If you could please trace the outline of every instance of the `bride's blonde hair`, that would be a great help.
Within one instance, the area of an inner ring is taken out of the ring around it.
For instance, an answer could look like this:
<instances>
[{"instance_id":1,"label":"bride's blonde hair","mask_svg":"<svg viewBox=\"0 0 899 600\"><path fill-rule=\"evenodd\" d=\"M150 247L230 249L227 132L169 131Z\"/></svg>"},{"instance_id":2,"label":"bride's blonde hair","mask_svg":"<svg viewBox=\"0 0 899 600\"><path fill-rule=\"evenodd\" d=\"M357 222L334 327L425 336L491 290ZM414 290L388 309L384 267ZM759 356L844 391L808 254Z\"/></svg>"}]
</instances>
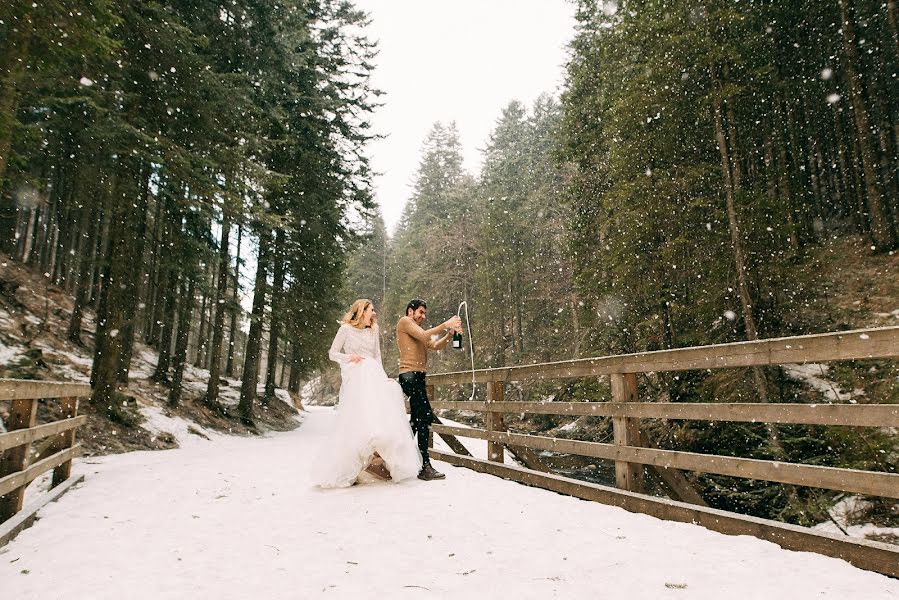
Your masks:
<instances>
[{"instance_id":1,"label":"bride's blonde hair","mask_svg":"<svg viewBox=\"0 0 899 600\"><path fill-rule=\"evenodd\" d=\"M362 323L362 319L365 309L373 303L367 299L357 299L351 306L349 310L343 317L342 322L351 325L356 328L361 329L366 328ZM376 317L373 317L371 327L373 328L376 323Z\"/></svg>"}]
</instances>

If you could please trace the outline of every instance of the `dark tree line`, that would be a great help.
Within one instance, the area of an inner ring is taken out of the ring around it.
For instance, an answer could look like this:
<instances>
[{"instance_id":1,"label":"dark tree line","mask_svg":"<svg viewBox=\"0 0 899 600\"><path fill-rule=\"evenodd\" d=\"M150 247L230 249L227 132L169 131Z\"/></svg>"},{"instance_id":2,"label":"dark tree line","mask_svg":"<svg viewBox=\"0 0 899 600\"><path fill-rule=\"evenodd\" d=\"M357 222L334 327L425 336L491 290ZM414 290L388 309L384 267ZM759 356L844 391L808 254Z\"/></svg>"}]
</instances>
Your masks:
<instances>
[{"instance_id":1,"label":"dark tree line","mask_svg":"<svg viewBox=\"0 0 899 600\"><path fill-rule=\"evenodd\" d=\"M366 16L346 0L150 2L132 0L24 2L15 0L0 7L0 243L8 254L41 271L76 297L67 337L77 344L94 343L93 403L115 414L120 399L117 390L127 380L137 338L160 352L154 379L170 386L169 402L180 403L187 360L210 371L204 403L218 411L221 376L242 375L240 415L251 422L258 384L264 377L263 403L270 401L278 384L296 393L302 376L316 366L335 313L345 255L357 237L346 216L371 211L369 168L363 151L375 93L367 84L375 48L364 35ZM252 295L252 310L246 315L239 299ZM240 276L256 271L253 282Z\"/></svg>"}]
</instances>

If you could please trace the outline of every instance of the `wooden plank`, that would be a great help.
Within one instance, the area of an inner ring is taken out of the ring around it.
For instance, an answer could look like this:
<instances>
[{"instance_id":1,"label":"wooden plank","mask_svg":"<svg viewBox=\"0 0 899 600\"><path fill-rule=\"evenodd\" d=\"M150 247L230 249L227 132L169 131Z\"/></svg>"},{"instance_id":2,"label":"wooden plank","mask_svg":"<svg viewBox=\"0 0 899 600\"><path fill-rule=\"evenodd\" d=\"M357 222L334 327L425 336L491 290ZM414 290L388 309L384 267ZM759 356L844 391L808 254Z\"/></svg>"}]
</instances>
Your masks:
<instances>
[{"instance_id":1,"label":"wooden plank","mask_svg":"<svg viewBox=\"0 0 899 600\"><path fill-rule=\"evenodd\" d=\"M515 414L544 414L578 416L623 416L627 417L716 421L856 426L869 427L899 427L899 404L772 404L750 403L647 403L587 402L522 402L508 401L501 406L493 407L493 411ZM483 402L439 402L439 408L446 409L480 411L487 409Z\"/></svg>"},{"instance_id":2,"label":"wooden plank","mask_svg":"<svg viewBox=\"0 0 899 600\"><path fill-rule=\"evenodd\" d=\"M644 489L644 483L643 465L616 459L615 463L616 477L616 485L621 489L642 493ZM614 442L615 446L639 446L641 442L639 420L634 418L616 416L612 418ZM610 376L612 396L615 401L621 403L634 403L638 397L637 377L635 373L615 373Z\"/></svg>"},{"instance_id":3,"label":"wooden plank","mask_svg":"<svg viewBox=\"0 0 899 600\"><path fill-rule=\"evenodd\" d=\"M504 396L504 386L502 382L492 382L487 387L487 401L488 411L486 415L486 429L489 431L504 431L505 427L503 419L503 414L500 412L492 412L488 409L499 403L503 402ZM504 460L504 448L503 444L493 441L488 441L487 455L489 460L502 463Z\"/></svg>"},{"instance_id":4,"label":"wooden plank","mask_svg":"<svg viewBox=\"0 0 899 600\"><path fill-rule=\"evenodd\" d=\"M899 474L807 465L765 460L751 459L646 448L621 446L610 444L500 432L492 433L477 429L447 428L448 432L458 436L498 441L509 444L560 453L575 454L610 460L622 460L665 468L672 468L813 487L893 498L899 498Z\"/></svg>"},{"instance_id":5,"label":"wooden plank","mask_svg":"<svg viewBox=\"0 0 899 600\"><path fill-rule=\"evenodd\" d=\"M49 503L57 500L73 487L84 480L84 475L78 475L57 486L42 496L39 502L31 504L12 518L0 524L0 549L11 541L23 530L29 527L35 522L38 511Z\"/></svg>"},{"instance_id":6,"label":"wooden plank","mask_svg":"<svg viewBox=\"0 0 899 600\"><path fill-rule=\"evenodd\" d=\"M21 430L35 427L37 404L36 399L13 399L7 426L8 430ZM31 447L31 443L27 442L16 447L10 448L4 452L0 461L0 482L11 474L23 471L28 463ZM0 522L6 521L20 511L23 505L24 495L24 490L16 487L6 490L0 489Z\"/></svg>"},{"instance_id":7,"label":"wooden plank","mask_svg":"<svg viewBox=\"0 0 899 600\"><path fill-rule=\"evenodd\" d=\"M465 410L477 412L484 412L487 410L487 406L486 402L476 401L439 401L431 403L433 408L443 410ZM504 409L503 407L502 412L511 412ZM531 404L529 401L525 404Z\"/></svg>"},{"instance_id":8,"label":"wooden plank","mask_svg":"<svg viewBox=\"0 0 899 600\"><path fill-rule=\"evenodd\" d=\"M437 416L434 414L434 424L431 429L433 433L437 433L452 450L457 454L468 456L472 455L459 440L455 436L447 434L440 433L439 428L445 427Z\"/></svg>"},{"instance_id":9,"label":"wooden plank","mask_svg":"<svg viewBox=\"0 0 899 600\"><path fill-rule=\"evenodd\" d=\"M869 540L829 534L802 527L661 498L653 497L586 482L575 481L559 475L538 472L515 465L502 464L435 451L434 458L458 466L462 466L524 484L584 499L620 507L631 512L648 514L662 519L694 524L729 535L749 535L775 543L788 550L809 551L845 560L857 567L899 578L899 547Z\"/></svg>"},{"instance_id":10,"label":"wooden plank","mask_svg":"<svg viewBox=\"0 0 899 600\"><path fill-rule=\"evenodd\" d=\"M459 437L463 437L477 439L488 440L488 432L482 429L452 426L440 424L441 425L433 425L432 430L436 433L441 434L442 438L444 434Z\"/></svg>"},{"instance_id":11,"label":"wooden plank","mask_svg":"<svg viewBox=\"0 0 899 600\"><path fill-rule=\"evenodd\" d=\"M56 487L69 478L71 474L72 462L71 459L61 464L54 469L51 486ZM62 406L65 416L69 418L76 418L78 407L78 397L69 397L62 399ZM75 444L75 429L71 429L61 434L57 450L62 450L70 448Z\"/></svg>"},{"instance_id":12,"label":"wooden plank","mask_svg":"<svg viewBox=\"0 0 899 600\"><path fill-rule=\"evenodd\" d=\"M6 476L0 479L0 496L9 496L17 490L24 491L25 486L43 473L60 465L66 461L81 454L81 443L75 446L48 457L37 462L26 469Z\"/></svg>"},{"instance_id":13,"label":"wooden plank","mask_svg":"<svg viewBox=\"0 0 899 600\"><path fill-rule=\"evenodd\" d=\"M85 397L91 395L91 388L89 384L62 382L50 382L13 379L0 379L0 400L57 398L70 397Z\"/></svg>"},{"instance_id":14,"label":"wooden plank","mask_svg":"<svg viewBox=\"0 0 899 600\"><path fill-rule=\"evenodd\" d=\"M25 443L29 443L73 429L85 424L87 420L86 416L82 415L74 418L66 419L38 426L28 429L18 430L0 434L0 451L2 451L19 446Z\"/></svg>"},{"instance_id":15,"label":"wooden plank","mask_svg":"<svg viewBox=\"0 0 899 600\"><path fill-rule=\"evenodd\" d=\"M683 471L677 469L648 465L647 470L651 475L655 476L662 486L672 499L686 502L702 506L707 506L701 495L687 479ZM645 432L641 432L641 446L649 448L658 448L648 437Z\"/></svg>"},{"instance_id":16,"label":"wooden plank","mask_svg":"<svg viewBox=\"0 0 899 600\"><path fill-rule=\"evenodd\" d=\"M509 451L512 456L526 467L530 469L542 472L551 472L550 468L546 466L537 454L529 448L511 445L506 445L505 448Z\"/></svg>"},{"instance_id":17,"label":"wooden plank","mask_svg":"<svg viewBox=\"0 0 899 600\"><path fill-rule=\"evenodd\" d=\"M474 378L477 382L536 380L593 376L627 372L633 373L756 366L791 363L820 362L856 359L893 357L899 356L899 326L800 336L619 355L475 371ZM428 383L434 385L458 384L471 381L472 371L428 375Z\"/></svg>"}]
</instances>

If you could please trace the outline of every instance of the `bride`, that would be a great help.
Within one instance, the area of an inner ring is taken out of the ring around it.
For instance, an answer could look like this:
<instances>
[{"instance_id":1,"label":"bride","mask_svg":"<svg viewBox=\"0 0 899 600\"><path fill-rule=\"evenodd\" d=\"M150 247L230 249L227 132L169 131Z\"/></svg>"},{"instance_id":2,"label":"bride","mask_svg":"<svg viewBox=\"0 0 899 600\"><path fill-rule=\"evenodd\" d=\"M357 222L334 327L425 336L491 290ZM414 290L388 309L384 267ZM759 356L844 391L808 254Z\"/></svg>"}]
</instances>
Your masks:
<instances>
[{"instance_id":1,"label":"bride","mask_svg":"<svg viewBox=\"0 0 899 600\"><path fill-rule=\"evenodd\" d=\"M325 488L352 486L359 474L369 466L377 453L383 461L394 483L417 475L422 467L422 459L412 434L405 409L404 396L398 383L386 375L382 365L378 325L372 303L365 298L354 302L345 316L328 353L330 359L341 365L341 379L335 429L324 446L313 472L314 483Z\"/></svg>"}]
</instances>

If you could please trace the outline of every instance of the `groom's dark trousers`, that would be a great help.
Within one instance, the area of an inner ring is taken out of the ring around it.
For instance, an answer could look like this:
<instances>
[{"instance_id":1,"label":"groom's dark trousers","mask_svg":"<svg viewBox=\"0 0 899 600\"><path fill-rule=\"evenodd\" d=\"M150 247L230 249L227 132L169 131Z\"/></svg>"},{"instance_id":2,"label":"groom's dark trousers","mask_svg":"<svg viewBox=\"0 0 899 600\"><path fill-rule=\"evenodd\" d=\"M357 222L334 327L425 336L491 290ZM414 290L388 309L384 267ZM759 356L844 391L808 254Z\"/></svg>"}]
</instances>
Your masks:
<instances>
[{"instance_id":1,"label":"groom's dark trousers","mask_svg":"<svg viewBox=\"0 0 899 600\"><path fill-rule=\"evenodd\" d=\"M426 373L418 371L400 373L398 380L405 395L409 397L411 412L410 424L413 432L417 437L417 442L424 463L429 463L428 448L428 442L430 426L433 421L433 412L427 396L427 392L425 383Z\"/></svg>"}]
</instances>

